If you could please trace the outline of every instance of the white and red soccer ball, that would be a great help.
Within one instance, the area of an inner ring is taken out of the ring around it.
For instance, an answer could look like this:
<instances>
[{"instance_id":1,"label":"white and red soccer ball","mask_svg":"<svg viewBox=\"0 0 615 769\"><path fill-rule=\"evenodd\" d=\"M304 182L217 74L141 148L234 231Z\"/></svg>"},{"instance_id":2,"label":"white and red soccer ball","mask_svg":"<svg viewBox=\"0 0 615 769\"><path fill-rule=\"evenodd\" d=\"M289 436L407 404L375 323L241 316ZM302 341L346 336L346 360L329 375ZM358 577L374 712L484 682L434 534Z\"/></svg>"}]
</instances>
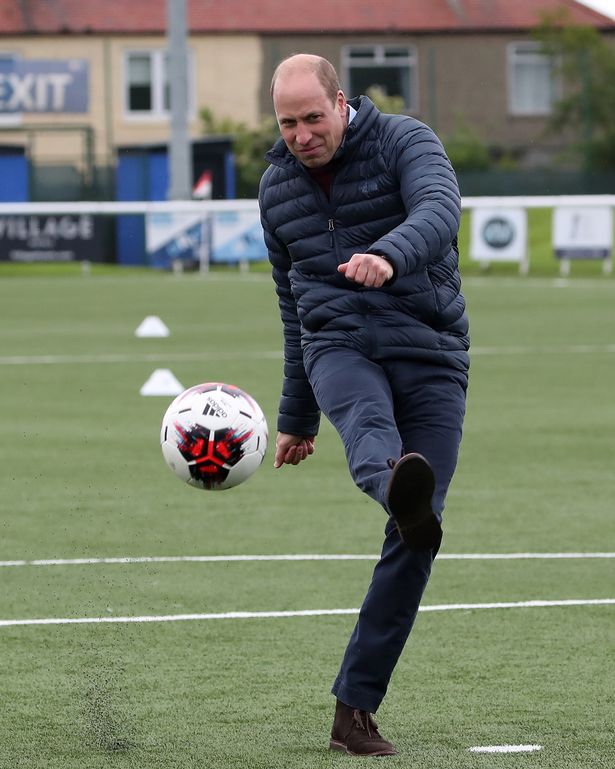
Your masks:
<instances>
[{"instance_id":1,"label":"white and red soccer ball","mask_svg":"<svg viewBox=\"0 0 615 769\"><path fill-rule=\"evenodd\" d=\"M236 386L222 383L208 382L189 388L175 398L168 408L163 418L161 430L161 448L166 463L180 479L190 485L201 489L220 490L231 488L248 479L262 463L268 444L268 430L265 417L258 403L248 394Z\"/></svg>"}]
</instances>

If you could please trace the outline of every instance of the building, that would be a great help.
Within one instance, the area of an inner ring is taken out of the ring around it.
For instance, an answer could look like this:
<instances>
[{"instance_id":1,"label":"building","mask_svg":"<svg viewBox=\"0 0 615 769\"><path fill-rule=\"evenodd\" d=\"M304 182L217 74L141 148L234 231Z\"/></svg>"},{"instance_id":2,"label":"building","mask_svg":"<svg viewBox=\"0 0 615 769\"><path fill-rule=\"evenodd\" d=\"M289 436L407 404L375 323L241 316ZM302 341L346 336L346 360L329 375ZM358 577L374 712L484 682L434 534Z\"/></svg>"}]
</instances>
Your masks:
<instances>
[{"instance_id":1,"label":"building","mask_svg":"<svg viewBox=\"0 0 615 769\"><path fill-rule=\"evenodd\" d=\"M615 22L572 0L408 0L312 0L308 7L288 0L186 0L189 33L188 56L189 133L195 138L203 134L199 111L206 106L218 117L255 125L270 112L269 82L277 61L294 52L307 51L324 55L338 67L347 96L356 95L376 83L404 99L405 111L431 124L444 139L461 123L472 128L485 143L540 155L555 148L541 133L559 90L553 68L530 35L543 13L564 10L572 23L594 26L607 36L615 37ZM71 199L93 193L106 198L119 148L165 144L169 138L169 91L166 75L166 0L0 0L0 147L23 147L35 171L33 200L58 195Z\"/></svg>"}]
</instances>

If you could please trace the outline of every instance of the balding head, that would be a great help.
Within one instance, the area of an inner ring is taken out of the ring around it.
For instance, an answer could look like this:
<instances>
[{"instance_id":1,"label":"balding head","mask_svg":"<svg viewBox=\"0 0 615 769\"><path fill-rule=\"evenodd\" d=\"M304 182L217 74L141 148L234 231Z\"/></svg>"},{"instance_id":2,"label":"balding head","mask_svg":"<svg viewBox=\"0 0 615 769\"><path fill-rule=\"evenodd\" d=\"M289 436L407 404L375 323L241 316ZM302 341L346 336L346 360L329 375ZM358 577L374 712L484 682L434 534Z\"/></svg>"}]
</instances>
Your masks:
<instances>
[{"instance_id":1,"label":"balding head","mask_svg":"<svg viewBox=\"0 0 615 769\"><path fill-rule=\"evenodd\" d=\"M281 134L289 150L301 163L310 168L320 167L330 162L341 144L347 125L347 103L339 84L335 70L329 62L321 57L307 54L298 54L282 61L275 71L272 83L273 103Z\"/></svg>"},{"instance_id":2,"label":"balding head","mask_svg":"<svg viewBox=\"0 0 615 769\"><path fill-rule=\"evenodd\" d=\"M327 97L335 104L340 89L339 78L333 65L326 59L316 55L302 53L293 55L283 60L277 67L273 75L271 85L271 96L275 99L274 95L276 83L296 75L311 73L315 75L322 86Z\"/></svg>"}]
</instances>

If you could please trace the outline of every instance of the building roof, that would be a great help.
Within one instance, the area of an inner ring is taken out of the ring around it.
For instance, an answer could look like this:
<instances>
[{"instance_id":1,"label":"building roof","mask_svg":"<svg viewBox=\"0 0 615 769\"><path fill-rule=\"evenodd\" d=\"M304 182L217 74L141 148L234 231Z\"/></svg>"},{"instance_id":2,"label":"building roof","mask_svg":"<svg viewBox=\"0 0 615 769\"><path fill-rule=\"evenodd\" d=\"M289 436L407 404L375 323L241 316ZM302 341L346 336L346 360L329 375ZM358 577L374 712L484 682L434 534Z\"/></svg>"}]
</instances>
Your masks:
<instances>
[{"instance_id":1,"label":"building roof","mask_svg":"<svg viewBox=\"0 0 615 769\"><path fill-rule=\"evenodd\" d=\"M289 0L186 0L189 30L194 33L326 34L343 33L407 33L526 30L536 26L542 12L566 9L572 22L602 29L615 29L615 21L573 0L428 0L312 0L308 3ZM167 0L0 0L0 35L49 34L159 34L166 31Z\"/></svg>"}]
</instances>

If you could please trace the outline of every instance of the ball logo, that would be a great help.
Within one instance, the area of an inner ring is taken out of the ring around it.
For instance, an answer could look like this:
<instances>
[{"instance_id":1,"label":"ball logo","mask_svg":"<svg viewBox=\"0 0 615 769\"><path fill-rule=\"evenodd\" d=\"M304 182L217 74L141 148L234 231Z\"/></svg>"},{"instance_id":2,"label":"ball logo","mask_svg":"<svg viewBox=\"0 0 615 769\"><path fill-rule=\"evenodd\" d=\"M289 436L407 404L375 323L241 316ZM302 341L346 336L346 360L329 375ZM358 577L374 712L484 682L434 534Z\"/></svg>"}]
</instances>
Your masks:
<instances>
[{"instance_id":1,"label":"ball logo","mask_svg":"<svg viewBox=\"0 0 615 769\"><path fill-rule=\"evenodd\" d=\"M207 398L207 403L203 411L204 417L209 415L224 419L228 418L228 414L221 405L217 401L210 397Z\"/></svg>"},{"instance_id":2,"label":"ball logo","mask_svg":"<svg viewBox=\"0 0 615 769\"><path fill-rule=\"evenodd\" d=\"M491 247L495 249L501 249L505 248L511 244L515 237L515 227L511 221L502 217L495 217L490 219L484 224L482 232L484 241Z\"/></svg>"}]
</instances>

